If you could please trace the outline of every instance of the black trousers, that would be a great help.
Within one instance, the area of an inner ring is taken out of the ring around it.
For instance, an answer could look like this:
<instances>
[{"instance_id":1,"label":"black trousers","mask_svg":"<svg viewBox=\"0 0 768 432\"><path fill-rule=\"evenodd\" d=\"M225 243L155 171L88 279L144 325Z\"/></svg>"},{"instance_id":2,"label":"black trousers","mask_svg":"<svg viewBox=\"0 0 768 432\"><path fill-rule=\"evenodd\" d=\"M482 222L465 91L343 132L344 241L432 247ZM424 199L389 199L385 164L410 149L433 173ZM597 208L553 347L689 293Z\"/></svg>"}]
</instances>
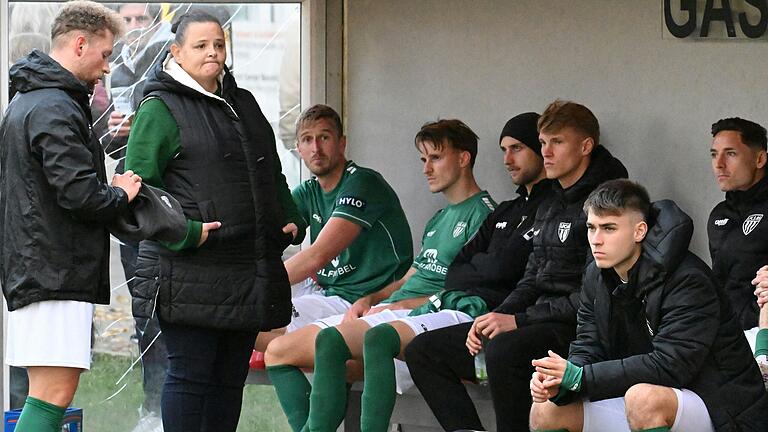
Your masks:
<instances>
[{"instance_id":1,"label":"black trousers","mask_svg":"<svg viewBox=\"0 0 768 432\"><path fill-rule=\"evenodd\" d=\"M244 383L249 369L248 363L255 341L256 333L245 331L227 331L167 323L160 318L160 324L168 351L169 369L164 385L161 403L163 427L166 432L236 432L241 409Z\"/></svg>"},{"instance_id":2,"label":"black trousers","mask_svg":"<svg viewBox=\"0 0 768 432\"><path fill-rule=\"evenodd\" d=\"M474 381L474 361L464 344L472 323L465 323L424 333L416 337L405 350L405 356L412 378L443 428L447 431L454 431L463 429L484 430L475 408L461 380ZM565 357L570 343L575 337L575 326L561 323L544 323L529 325L511 332L502 334L489 341L484 348L486 353L486 364L497 424L497 432L529 432L528 419L532 400L530 394L529 383L534 370L531 364L532 359L546 357L548 348Z\"/></svg>"}]
</instances>

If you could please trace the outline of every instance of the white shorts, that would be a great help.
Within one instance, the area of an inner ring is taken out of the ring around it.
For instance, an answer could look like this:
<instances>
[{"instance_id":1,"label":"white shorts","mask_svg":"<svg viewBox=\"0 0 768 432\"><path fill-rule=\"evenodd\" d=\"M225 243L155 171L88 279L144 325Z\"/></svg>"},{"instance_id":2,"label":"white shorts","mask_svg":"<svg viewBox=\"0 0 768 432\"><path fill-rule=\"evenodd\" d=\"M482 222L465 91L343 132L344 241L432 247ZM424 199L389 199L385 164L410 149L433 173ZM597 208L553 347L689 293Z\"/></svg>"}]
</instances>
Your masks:
<instances>
[{"instance_id":1,"label":"white shorts","mask_svg":"<svg viewBox=\"0 0 768 432\"><path fill-rule=\"evenodd\" d=\"M626 417L624 398L620 397L593 402L583 401L584 421L583 432L631 432ZM715 432L707 409L701 398L695 393L687 389L673 389L677 397L678 405L674 423L670 432Z\"/></svg>"},{"instance_id":2,"label":"white shorts","mask_svg":"<svg viewBox=\"0 0 768 432\"><path fill-rule=\"evenodd\" d=\"M343 317L344 313L351 307L351 303L338 296L326 296L321 293L313 293L300 296L292 299L293 307L291 321L287 327L285 332L291 332L310 324L315 323L319 320L331 316L340 315Z\"/></svg>"},{"instance_id":3,"label":"white shorts","mask_svg":"<svg viewBox=\"0 0 768 432\"><path fill-rule=\"evenodd\" d=\"M48 366L90 369L91 361L91 336L94 305L90 303L74 301L41 301L8 313L6 356L6 363L12 366L24 367L35 366Z\"/></svg>"},{"instance_id":4,"label":"white shorts","mask_svg":"<svg viewBox=\"0 0 768 432\"><path fill-rule=\"evenodd\" d=\"M463 323L470 322L474 319L472 317L463 312L450 310L442 310L438 312L403 318L398 320L410 326L416 335L426 332Z\"/></svg>"},{"instance_id":5,"label":"white shorts","mask_svg":"<svg viewBox=\"0 0 768 432\"><path fill-rule=\"evenodd\" d=\"M409 317L410 310L391 310L387 309L375 314L358 318L364 321L371 327L384 323L400 321L408 325L416 335L453 325L473 321L472 317L462 312L450 310L443 310L438 312ZM396 391L401 394L408 390L414 385L407 366L405 362L395 358ZM339 325L343 318L343 314L322 319L312 323L318 327L325 328Z\"/></svg>"},{"instance_id":6,"label":"white shorts","mask_svg":"<svg viewBox=\"0 0 768 432\"><path fill-rule=\"evenodd\" d=\"M411 310L389 310L387 309L375 314L361 317L359 319L365 322L371 327L384 323L390 322L407 317ZM319 319L311 324L313 324L321 328L335 327L342 323L345 314L338 314Z\"/></svg>"},{"instance_id":7,"label":"white shorts","mask_svg":"<svg viewBox=\"0 0 768 432\"><path fill-rule=\"evenodd\" d=\"M361 317L359 319L364 321L371 327L384 323L396 321L400 321L408 325L414 332L417 336L425 332L463 323L472 321L471 317L463 312L447 310L415 316L407 316L412 310L391 310L387 309L378 313ZM313 324L321 328L325 328L340 325L345 315L341 314L317 320Z\"/></svg>"},{"instance_id":8,"label":"white shorts","mask_svg":"<svg viewBox=\"0 0 768 432\"><path fill-rule=\"evenodd\" d=\"M313 278L308 278L291 286L291 294L292 298L297 298L304 295L311 294L323 294L323 289Z\"/></svg>"}]
</instances>

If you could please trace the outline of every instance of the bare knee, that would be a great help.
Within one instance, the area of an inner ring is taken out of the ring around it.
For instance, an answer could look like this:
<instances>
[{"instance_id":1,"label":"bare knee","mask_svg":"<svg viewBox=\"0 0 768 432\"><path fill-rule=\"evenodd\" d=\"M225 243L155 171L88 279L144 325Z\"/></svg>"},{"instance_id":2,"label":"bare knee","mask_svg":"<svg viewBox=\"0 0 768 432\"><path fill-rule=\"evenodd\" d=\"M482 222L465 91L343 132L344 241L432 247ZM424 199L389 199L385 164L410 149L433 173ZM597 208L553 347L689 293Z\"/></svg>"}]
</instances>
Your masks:
<instances>
[{"instance_id":1,"label":"bare knee","mask_svg":"<svg viewBox=\"0 0 768 432\"><path fill-rule=\"evenodd\" d=\"M559 425L555 424L558 417L556 414L559 408L553 403L548 401L541 403L533 403L531 408L529 422L530 428L532 431L557 428Z\"/></svg>"},{"instance_id":2,"label":"bare knee","mask_svg":"<svg viewBox=\"0 0 768 432\"><path fill-rule=\"evenodd\" d=\"M548 401L543 403L533 403L531 408L529 420L530 429L534 431L537 430L551 428L552 415L553 413L549 405L555 405Z\"/></svg>"},{"instance_id":3,"label":"bare knee","mask_svg":"<svg viewBox=\"0 0 768 432\"><path fill-rule=\"evenodd\" d=\"M293 364L292 350L295 345L292 337L287 335L285 336L281 336L274 339L269 343L265 351L265 364L269 366L274 365Z\"/></svg>"},{"instance_id":4,"label":"bare knee","mask_svg":"<svg viewBox=\"0 0 768 432\"><path fill-rule=\"evenodd\" d=\"M267 348L271 341L285 334L285 328L264 332L258 333L254 347L255 350L265 352Z\"/></svg>"},{"instance_id":5,"label":"bare knee","mask_svg":"<svg viewBox=\"0 0 768 432\"><path fill-rule=\"evenodd\" d=\"M644 429L664 426L669 427L673 425L676 415L678 402L674 390L668 387L649 384L636 384L629 389L625 395L625 402L627 418L630 425L631 429Z\"/></svg>"},{"instance_id":6,"label":"bare knee","mask_svg":"<svg viewBox=\"0 0 768 432\"><path fill-rule=\"evenodd\" d=\"M318 330L304 328L299 331L287 334L276 338L270 342L265 351L265 363L268 366L281 365L290 365L300 367L310 367L313 365L314 353L314 341Z\"/></svg>"},{"instance_id":7,"label":"bare knee","mask_svg":"<svg viewBox=\"0 0 768 432\"><path fill-rule=\"evenodd\" d=\"M72 401L79 383L79 377L84 369L56 367L33 367L28 369L29 373L29 396L52 404L61 407L68 407Z\"/></svg>"},{"instance_id":8,"label":"bare knee","mask_svg":"<svg viewBox=\"0 0 768 432\"><path fill-rule=\"evenodd\" d=\"M576 402L563 406L559 406L549 401L542 403L533 403L532 406L529 419L529 426L532 431L554 429L562 429L570 431L579 431L583 429L583 406L581 402Z\"/></svg>"}]
</instances>

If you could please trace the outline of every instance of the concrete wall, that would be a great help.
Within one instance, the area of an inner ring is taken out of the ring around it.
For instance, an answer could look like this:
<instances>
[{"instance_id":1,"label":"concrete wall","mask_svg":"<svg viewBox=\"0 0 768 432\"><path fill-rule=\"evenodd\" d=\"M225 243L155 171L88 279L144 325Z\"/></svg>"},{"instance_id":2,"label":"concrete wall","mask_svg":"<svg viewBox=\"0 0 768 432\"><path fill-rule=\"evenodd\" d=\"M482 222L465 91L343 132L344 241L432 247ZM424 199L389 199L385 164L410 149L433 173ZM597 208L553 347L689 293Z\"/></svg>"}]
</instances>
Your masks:
<instances>
[{"instance_id":1,"label":"concrete wall","mask_svg":"<svg viewBox=\"0 0 768 432\"><path fill-rule=\"evenodd\" d=\"M691 214L696 224L693 249L708 260L705 225L709 211L722 197L712 177L709 160L710 125L719 118L737 115L768 125L766 106L766 77L768 73L768 44L764 41L695 41L664 38L661 0L351 0L347 1L348 85L346 112L350 156L359 163L379 169L399 193L417 240L427 219L446 202L439 196L429 195L412 140L420 125L432 119L456 117L465 120L481 137L481 147L475 171L480 184L499 201L514 197L514 189L504 170L497 145L500 129L509 117L528 110L540 111L554 98L572 99L590 107L601 122L602 142L627 165L631 177L647 186L653 199L672 198Z\"/></svg>"}]
</instances>

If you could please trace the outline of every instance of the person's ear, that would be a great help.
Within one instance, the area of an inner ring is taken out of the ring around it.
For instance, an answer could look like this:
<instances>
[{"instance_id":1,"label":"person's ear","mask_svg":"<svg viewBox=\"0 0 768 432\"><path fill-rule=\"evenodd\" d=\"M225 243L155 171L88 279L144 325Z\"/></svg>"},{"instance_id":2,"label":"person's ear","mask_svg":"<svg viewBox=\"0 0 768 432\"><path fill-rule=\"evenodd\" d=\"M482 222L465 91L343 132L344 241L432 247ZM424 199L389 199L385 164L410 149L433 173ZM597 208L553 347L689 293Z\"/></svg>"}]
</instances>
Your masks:
<instances>
[{"instance_id":1,"label":"person's ear","mask_svg":"<svg viewBox=\"0 0 768 432\"><path fill-rule=\"evenodd\" d=\"M594 139L591 137L585 137L582 141L582 155L585 156L590 155L594 149L595 145Z\"/></svg>"},{"instance_id":2,"label":"person's ear","mask_svg":"<svg viewBox=\"0 0 768 432\"><path fill-rule=\"evenodd\" d=\"M459 153L459 160L460 166L461 168L465 168L470 165L471 160L471 156L470 152L465 150L461 150Z\"/></svg>"},{"instance_id":3,"label":"person's ear","mask_svg":"<svg viewBox=\"0 0 768 432\"><path fill-rule=\"evenodd\" d=\"M86 46L88 42L87 38L84 35L80 34L75 37L74 41L75 53L77 57L81 57L83 54Z\"/></svg>"},{"instance_id":4,"label":"person's ear","mask_svg":"<svg viewBox=\"0 0 768 432\"><path fill-rule=\"evenodd\" d=\"M181 49L176 43L172 43L170 47L170 50L171 54L176 61L180 64L179 54L180 54Z\"/></svg>"},{"instance_id":5,"label":"person's ear","mask_svg":"<svg viewBox=\"0 0 768 432\"><path fill-rule=\"evenodd\" d=\"M768 159L768 155L765 150L760 150L757 156L756 165L758 169L763 169L765 168L767 159Z\"/></svg>"},{"instance_id":6,"label":"person's ear","mask_svg":"<svg viewBox=\"0 0 768 432\"><path fill-rule=\"evenodd\" d=\"M634 242L638 243L642 242L646 236L648 231L648 224L644 221L640 221L635 225L634 236Z\"/></svg>"}]
</instances>

